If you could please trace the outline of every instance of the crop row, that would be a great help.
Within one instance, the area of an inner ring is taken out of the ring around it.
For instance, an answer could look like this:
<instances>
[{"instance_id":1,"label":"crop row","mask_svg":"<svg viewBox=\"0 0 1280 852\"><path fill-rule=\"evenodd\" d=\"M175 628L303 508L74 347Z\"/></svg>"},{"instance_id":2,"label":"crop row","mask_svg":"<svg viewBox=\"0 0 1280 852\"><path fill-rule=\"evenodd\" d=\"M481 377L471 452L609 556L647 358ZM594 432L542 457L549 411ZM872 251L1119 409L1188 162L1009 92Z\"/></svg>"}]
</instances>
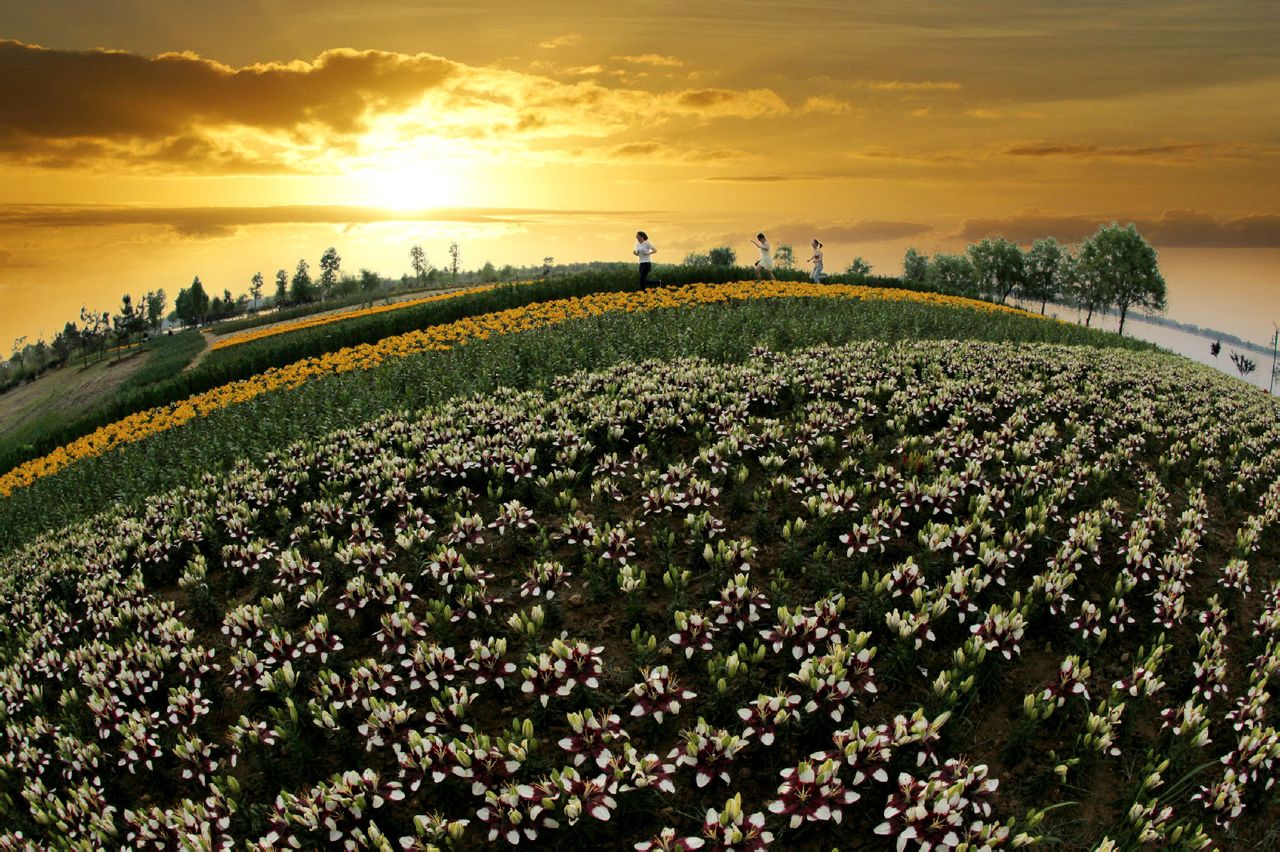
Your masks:
<instances>
[{"instance_id":1,"label":"crop row","mask_svg":"<svg viewBox=\"0 0 1280 852\"><path fill-rule=\"evenodd\" d=\"M1095 820L1079 842L1200 848L1264 826L1279 746L1268 682L1280 669L1280 578L1274 569L1280 506L1280 445L1274 423L1239 419L1241 390L1225 378L1196 386L1169 365L1118 351L944 343L805 350L728 367L692 360L624 365L559 381L552 396L508 390L449 402L413 419L390 415L151 500L142 514L112 513L44 538L1 564L0 703L5 741L0 757L0 847L71 842L157 848L182 842L407 849L509 843L633 842L640 848L750 849L883 835L901 848L1008 848L1063 830L1048 807L1087 795Z\"/></svg>"}]
</instances>

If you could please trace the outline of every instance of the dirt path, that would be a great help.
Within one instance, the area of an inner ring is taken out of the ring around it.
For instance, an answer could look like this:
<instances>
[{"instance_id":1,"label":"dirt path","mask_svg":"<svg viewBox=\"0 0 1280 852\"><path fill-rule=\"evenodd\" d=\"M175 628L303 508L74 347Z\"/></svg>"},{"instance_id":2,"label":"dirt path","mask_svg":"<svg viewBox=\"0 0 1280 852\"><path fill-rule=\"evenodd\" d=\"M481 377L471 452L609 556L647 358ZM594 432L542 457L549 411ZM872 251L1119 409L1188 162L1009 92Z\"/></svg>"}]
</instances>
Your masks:
<instances>
[{"instance_id":1,"label":"dirt path","mask_svg":"<svg viewBox=\"0 0 1280 852\"><path fill-rule=\"evenodd\" d=\"M263 325L226 334L218 334L211 329L203 329L202 333L205 339L205 348L184 368L184 372L194 370L212 350L215 344L241 336L258 333L276 326L361 310L356 306L348 306L319 312L305 316ZM440 289L424 290L400 293L379 302L382 305L398 303L431 296L455 292L475 285L468 285L464 287L451 287Z\"/></svg>"}]
</instances>

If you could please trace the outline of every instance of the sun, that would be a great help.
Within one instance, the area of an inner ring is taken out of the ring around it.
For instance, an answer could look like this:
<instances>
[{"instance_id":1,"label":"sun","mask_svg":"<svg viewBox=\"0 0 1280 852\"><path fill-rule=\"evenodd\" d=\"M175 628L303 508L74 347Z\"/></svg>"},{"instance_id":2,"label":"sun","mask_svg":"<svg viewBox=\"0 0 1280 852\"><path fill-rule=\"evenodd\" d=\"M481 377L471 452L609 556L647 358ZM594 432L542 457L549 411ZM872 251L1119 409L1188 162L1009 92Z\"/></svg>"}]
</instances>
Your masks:
<instances>
[{"instance_id":1,"label":"sun","mask_svg":"<svg viewBox=\"0 0 1280 852\"><path fill-rule=\"evenodd\" d=\"M404 159L391 164L380 164L378 168L365 171L353 176L355 190L364 204L388 210L414 210L458 205L464 203L464 170L453 163L439 160L414 160Z\"/></svg>"}]
</instances>

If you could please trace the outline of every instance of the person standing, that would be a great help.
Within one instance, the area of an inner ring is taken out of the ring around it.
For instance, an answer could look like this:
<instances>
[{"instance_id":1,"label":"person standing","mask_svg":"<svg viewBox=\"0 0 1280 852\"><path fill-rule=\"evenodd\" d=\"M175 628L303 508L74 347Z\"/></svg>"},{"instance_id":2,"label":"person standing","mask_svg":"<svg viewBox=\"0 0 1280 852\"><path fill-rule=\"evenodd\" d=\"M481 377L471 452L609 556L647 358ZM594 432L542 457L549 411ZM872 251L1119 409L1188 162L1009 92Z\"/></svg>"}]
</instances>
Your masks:
<instances>
[{"instance_id":1,"label":"person standing","mask_svg":"<svg viewBox=\"0 0 1280 852\"><path fill-rule=\"evenodd\" d=\"M771 247L764 233L758 233L756 239L750 242L760 251L760 257L754 265L757 281L761 281L762 273L768 276L769 280L776 281L773 272L773 260Z\"/></svg>"},{"instance_id":2,"label":"person standing","mask_svg":"<svg viewBox=\"0 0 1280 852\"><path fill-rule=\"evenodd\" d=\"M823 260L822 243L815 238L812 241L813 253L809 261L814 264L811 279L815 283L821 283L823 272Z\"/></svg>"},{"instance_id":3,"label":"person standing","mask_svg":"<svg viewBox=\"0 0 1280 852\"><path fill-rule=\"evenodd\" d=\"M637 231L635 236L637 243L633 253L639 259L639 278L641 287L646 285L652 269L651 257L657 250L649 240L647 233L643 231Z\"/></svg>"}]
</instances>

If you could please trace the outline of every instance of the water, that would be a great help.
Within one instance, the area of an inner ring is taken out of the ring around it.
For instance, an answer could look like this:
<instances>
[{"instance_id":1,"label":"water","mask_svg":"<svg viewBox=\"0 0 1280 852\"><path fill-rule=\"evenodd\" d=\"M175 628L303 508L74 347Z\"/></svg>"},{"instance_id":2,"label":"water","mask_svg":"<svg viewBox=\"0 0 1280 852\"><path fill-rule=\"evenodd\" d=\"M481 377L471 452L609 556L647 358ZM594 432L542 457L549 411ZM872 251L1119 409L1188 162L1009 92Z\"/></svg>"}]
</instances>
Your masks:
<instances>
[{"instance_id":1,"label":"water","mask_svg":"<svg viewBox=\"0 0 1280 852\"><path fill-rule=\"evenodd\" d=\"M1243 380L1265 391L1271 383L1272 358L1250 349L1242 349L1224 341L1219 355L1215 358L1210 351L1210 346L1217 338L1195 334L1171 327L1143 322L1130 315L1125 322L1124 336L1153 343L1165 349ZM1242 378L1230 358L1235 350L1256 362L1257 370ZM1118 329L1119 317L1094 313L1090 327L1115 333ZM1083 325L1084 315L1064 306L1050 306L1046 313L1067 321L1077 321ZM1038 313L1039 305L1022 304L1021 306ZM1280 375L1275 383L1280 387Z\"/></svg>"}]
</instances>

